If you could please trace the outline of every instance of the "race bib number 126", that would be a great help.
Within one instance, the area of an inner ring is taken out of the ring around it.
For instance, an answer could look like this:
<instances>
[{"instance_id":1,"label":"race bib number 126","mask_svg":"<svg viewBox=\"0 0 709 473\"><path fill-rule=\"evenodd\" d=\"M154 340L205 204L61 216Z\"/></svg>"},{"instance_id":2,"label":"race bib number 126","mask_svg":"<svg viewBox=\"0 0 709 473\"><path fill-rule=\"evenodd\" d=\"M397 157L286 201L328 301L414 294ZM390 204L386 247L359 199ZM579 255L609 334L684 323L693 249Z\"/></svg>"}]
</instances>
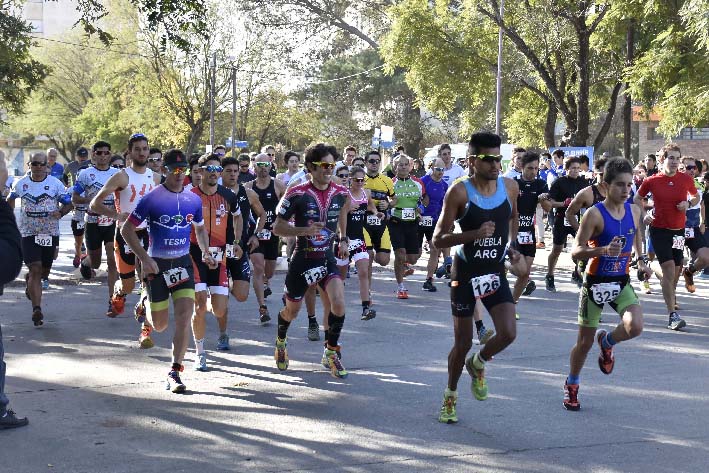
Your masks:
<instances>
[{"instance_id":1,"label":"race bib number 126","mask_svg":"<svg viewBox=\"0 0 709 473\"><path fill-rule=\"evenodd\" d=\"M501 286L499 274L487 274L482 276L472 277L471 284L475 298L484 298L496 292Z\"/></svg>"}]
</instances>

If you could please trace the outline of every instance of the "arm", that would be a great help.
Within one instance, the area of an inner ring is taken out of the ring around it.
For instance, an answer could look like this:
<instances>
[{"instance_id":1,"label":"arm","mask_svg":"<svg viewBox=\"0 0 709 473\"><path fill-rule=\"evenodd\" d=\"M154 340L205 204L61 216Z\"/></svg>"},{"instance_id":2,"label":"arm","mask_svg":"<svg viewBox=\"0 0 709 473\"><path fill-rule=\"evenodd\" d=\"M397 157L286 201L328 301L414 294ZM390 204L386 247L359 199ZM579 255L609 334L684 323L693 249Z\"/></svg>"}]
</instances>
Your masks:
<instances>
[{"instance_id":1,"label":"arm","mask_svg":"<svg viewBox=\"0 0 709 473\"><path fill-rule=\"evenodd\" d=\"M340 211L338 222L339 243L338 247L340 259L347 259L349 254L349 239L346 234L347 219L347 215L351 209L351 199L347 197L343 206Z\"/></svg>"},{"instance_id":2,"label":"arm","mask_svg":"<svg viewBox=\"0 0 709 473\"><path fill-rule=\"evenodd\" d=\"M209 252L209 235L204 224L196 224L193 222L195 233L202 255L204 261L210 269L215 269L219 263L215 260Z\"/></svg>"},{"instance_id":3,"label":"arm","mask_svg":"<svg viewBox=\"0 0 709 473\"><path fill-rule=\"evenodd\" d=\"M286 187L282 180L278 179L274 179L274 186L278 199L282 198L285 193Z\"/></svg>"},{"instance_id":4,"label":"arm","mask_svg":"<svg viewBox=\"0 0 709 473\"><path fill-rule=\"evenodd\" d=\"M456 245L467 243L477 238L488 237L494 233L494 222L484 222L480 229L466 231L459 233L453 233L455 220L463 213L467 200L467 193L462 182L453 186L446 194L444 200L443 208L434 232L433 239L434 246L439 249L452 247Z\"/></svg>"},{"instance_id":5,"label":"arm","mask_svg":"<svg viewBox=\"0 0 709 473\"><path fill-rule=\"evenodd\" d=\"M592 191L591 187L587 187L575 196L567 208L565 215L569 223L574 230L578 232L579 226L579 220L577 216L581 209L591 207L592 203Z\"/></svg>"},{"instance_id":6,"label":"arm","mask_svg":"<svg viewBox=\"0 0 709 473\"><path fill-rule=\"evenodd\" d=\"M145 275L154 275L159 273L159 269L156 262L151 258L143 247L136 233L136 227L130 220L126 220L122 226L120 231L126 243L134 254L141 262L143 266L143 271Z\"/></svg>"},{"instance_id":7,"label":"arm","mask_svg":"<svg viewBox=\"0 0 709 473\"><path fill-rule=\"evenodd\" d=\"M242 233L243 229L243 218L240 213L237 215L232 215L235 239L234 240L234 258L239 259L243 254L243 249L241 248L240 237Z\"/></svg>"},{"instance_id":8,"label":"arm","mask_svg":"<svg viewBox=\"0 0 709 473\"><path fill-rule=\"evenodd\" d=\"M580 226L575 239L575 243L572 252L572 257L581 260L587 260L591 258L609 254L609 246L592 248L588 246L588 242L593 236L601 233L603 229L603 220L599 211L595 208L591 208L585 215L581 222Z\"/></svg>"},{"instance_id":9,"label":"arm","mask_svg":"<svg viewBox=\"0 0 709 473\"><path fill-rule=\"evenodd\" d=\"M368 206L367 210L378 217L378 218L383 219L384 217L383 213L379 211L374 201L371 196L371 192L367 189L363 190L367 196L368 200Z\"/></svg>"},{"instance_id":10,"label":"arm","mask_svg":"<svg viewBox=\"0 0 709 473\"><path fill-rule=\"evenodd\" d=\"M317 235L324 226L324 222L314 222L310 227L298 227L289 225L287 220L280 216L277 216L273 226L273 233L279 236L284 237L311 236Z\"/></svg>"},{"instance_id":11,"label":"arm","mask_svg":"<svg viewBox=\"0 0 709 473\"><path fill-rule=\"evenodd\" d=\"M703 198L701 203L700 210L700 230L703 235L705 233L706 225L706 206Z\"/></svg>"},{"instance_id":12,"label":"arm","mask_svg":"<svg viewBox=\"0 0 709 473\"><path fill-rule=\"evenodd\" d=\"M253 236L252 234L246 244L251 252L260 245L256 234L264 229L266 221L265 211L256 193L251 188L247 188L244 186L251 207L251 211L256 217L256 226ZM244 222L245 225L249 223Z\"/></svg>"},{"instance_id":13,"label":"arm","mask_svg":"<svg viewBox=\"0 0 709 473\"><path fill-rule=\"evenodd\" d=\"M638 269L644 272L648 277L652 275L652 271L647 264L647 260L646 256L640 257L642 254L643 237L641 231L636 231L634 237L633 246L635 254L638 259ZM633 204L631 207L633 214L634 223L637 230L641 229L642 222L641 218L643 212L641 207Z\"/></svg>"},{"instance_id":14,"label":"arm","mask_svg":"<svg viewBox=\"0 0 709 473\"><path fill-rule=\"evenodd\" d=\"M111 194L128 186L128 177L126 173L122 171L111 177L91 201L89 207L91 211L98 214L107 216L121 223L125 222L129 215L125 212L119 214L115 209L111 209L103 204L103 201Z\"/></svg>"}]
</instances>

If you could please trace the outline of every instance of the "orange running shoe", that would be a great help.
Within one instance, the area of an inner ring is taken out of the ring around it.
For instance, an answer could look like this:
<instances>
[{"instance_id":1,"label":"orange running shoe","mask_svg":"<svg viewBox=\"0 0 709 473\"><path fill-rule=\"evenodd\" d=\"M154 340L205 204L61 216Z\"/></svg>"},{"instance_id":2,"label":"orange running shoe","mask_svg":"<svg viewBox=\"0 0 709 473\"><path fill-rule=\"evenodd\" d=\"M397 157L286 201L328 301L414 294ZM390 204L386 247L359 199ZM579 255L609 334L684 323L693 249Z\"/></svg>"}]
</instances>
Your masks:
<instances>
[{"instance_id":1,"label":"orange running shoe","mask_svg":"<svg viewBox=\"0 0 709 473\"><path fill-rule=\"evenodd\" d=\"M563 405L566 410L575 411L580 410L580 404L578 401L578 396L579 384L574 384L570 385L565 382L564 389L564 396Z\"/></svg>"},{"instance_id":2,"label":"orange running shoe","mask_svg":"<svg viewBox=\"0 0 709 473\"><path fill-rule=\"evenodd\" d=\"M397 299L407 299L409 298L408 293L408 291L404 289L405 290L398 290L397 293Z\"/></svg>"},{"instance_id":3,"label":"orange running shoe","mask_svg":"<svg viewBox=\"0 0 709 473\"><path fill-rule=\"evenodd\" d=\"M142 327L141 333L139 339L140 348L144 349L148 349L154 347L154 343L151 338L152 327L146 324L145 323Z\"/></svg>"},{"instance_id":4,"label":"orange running shoe","mask_svg":"<svg viewBox=\"0 0 709 473\"><path fill-rule=\"evenodd\" d=\"M409 263L405 263L404 266L405 270L404 271L404 276L409 276L413 274L414 274L414 269Z\"/></svg>"},{"instance_id":5,"label":"orange running shoe","mask_svg":"<svg viewBox=\"0 0 709 473\"><path fill-rule=\"evenodd\" d=\"M124 312L125 307L126 295L122 294L116 292L111 298L110 301L112 308L116 315L121 314Z\"/></svg>"},{"instance_id":6,"label":"orange running shoe","mask_svg":"<svg viewBox=\"0 0 709 473\"><path fill-rule=\"evenodd\" d=\"M599 330L596 335L596 339L600 349L600 354L598 360L599 367L602 372L607 375L613 371L614 366L614 362L613 347L607 348L607 349L603 347L603 341L607 334L606 330Z\"/></svg>"}]
</instances>

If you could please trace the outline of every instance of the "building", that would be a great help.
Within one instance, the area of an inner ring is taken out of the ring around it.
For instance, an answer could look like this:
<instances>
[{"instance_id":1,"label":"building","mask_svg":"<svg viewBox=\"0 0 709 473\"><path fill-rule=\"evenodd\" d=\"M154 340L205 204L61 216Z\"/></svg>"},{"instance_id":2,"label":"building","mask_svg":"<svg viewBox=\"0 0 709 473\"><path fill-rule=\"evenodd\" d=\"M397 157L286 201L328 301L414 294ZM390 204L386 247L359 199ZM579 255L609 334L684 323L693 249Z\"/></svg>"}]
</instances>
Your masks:
<instances>
[{"instance_id":1,"label":"building","mask_svg":"<svg viewBox=\"0 0 709 473\"><path fill-rule=\"evenodd\" d=\"M35 0L26 0L23 7L22 15L33 27L33 34L39 38L47 38L60 36L73 27L78 20L80 15L77 9L77 0L59 0L55 1Z\"/></svg>"},{"instance_id":2,"label":"building","mask_svg":"<svg viewBox=\"0 0 709 473\"><path fill-rule=\"evenodd\" d=\"M639 155L641 158L648 154L654 154L669 141L676 144L680 147L683 156L691 156L695 158L709 160L709 128L705 128L687 127L682 129L678 135L670 140L666 140L663 136L657 133L657 129L661 118L658 113L652 112L648 115L645 114L640 106L633 106L633 121L638 123L639 127Z\"/></svg>"}]
</instances>

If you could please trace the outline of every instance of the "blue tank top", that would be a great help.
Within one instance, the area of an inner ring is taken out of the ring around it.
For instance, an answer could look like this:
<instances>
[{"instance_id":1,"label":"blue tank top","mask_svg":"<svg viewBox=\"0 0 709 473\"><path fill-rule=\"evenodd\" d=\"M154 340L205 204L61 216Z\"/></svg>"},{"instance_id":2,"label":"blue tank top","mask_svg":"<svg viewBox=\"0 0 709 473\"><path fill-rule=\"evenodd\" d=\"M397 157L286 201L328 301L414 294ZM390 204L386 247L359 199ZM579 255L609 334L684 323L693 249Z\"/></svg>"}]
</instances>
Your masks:
<instances>
[{"instance_id":1,"label":"blue tank top","mask_svg":"<svg viewBox=\"0 0 709 473\"><path fill-rule=\"evenodd\" d=\"M442 179L438 182L434 181L430 175L426 175L421 178L421 180L424 184L425 189L429 199L429 204L424 209L422 216L430 216L434 222L438 220L441 212L445 195L449 185Z\"/></svg>"},{"instance_id":2,"label":"blue tank top","mask_svg":"<svg viewBox=\"0 0 709 473\"><path fill-rule=\"evenodd\" d=\"M586 271L588 275L598 277L624 277L628 275L631 258L632 246L636 231L631 204L624 203L625 214L621 220L614 218L608 211L603 202L594 204L601 214L604 222L602 233L589 241L591 247L602 247L610 244L615 237L620 237L625 238L625 243L619 256L615 257L605 256L596 257L592 258Z\"/></svg>"}]
</instances>

